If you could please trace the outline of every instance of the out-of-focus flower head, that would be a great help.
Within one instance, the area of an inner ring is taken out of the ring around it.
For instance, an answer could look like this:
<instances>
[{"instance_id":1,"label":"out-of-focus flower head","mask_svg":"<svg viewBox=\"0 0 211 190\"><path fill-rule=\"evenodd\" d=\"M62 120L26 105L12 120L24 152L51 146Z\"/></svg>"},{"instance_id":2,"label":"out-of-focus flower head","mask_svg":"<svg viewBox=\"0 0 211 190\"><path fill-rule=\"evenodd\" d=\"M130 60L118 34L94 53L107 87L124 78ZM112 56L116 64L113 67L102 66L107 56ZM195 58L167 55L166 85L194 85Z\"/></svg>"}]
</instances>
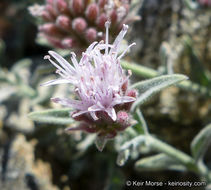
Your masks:
<instances>
[{"instance_id":1,"label":"out-of-focus flower head","mask_svg":"<svg viewBox=\"0 0 211 190\"><path fill-rule=\"evenodd\" d=\"M97 1L89 0L46 0L45 5L38 5L36 4L28 8L32 16L42 18L42 24L39 25L39 35L47 39L49 43L55 47L65 49L73 48L73 49L81 51L85 50L88 45L93 42L101 40L105 38L104 32L105 32L104 24L108 19L111 23L110 32L110 37L113 37L117 35L121 29L123 25L138 19L139 17L132 14L128 15L131 3L130 0L95 0Z\"/></svg>"},{"instance_id":2,"label":"out-of-focus flower head","mask_svg":"<svg viewBox=\"0 0 211 190\"><path fill-rule=\"evenodd\" d=\"M131 105L136 99L136 91L133 89L128 90L130 70L126 76L120 64L120 60L125 54L135 43L133 43L126 48L122 54L118 55L120 48L120 44L124 37L128 29L128 25L123 25L123 28L116 38L113 44L109 44L109 33L108 33L110 22L105 22L106 30L106 37L105 44L102 40L100 43L94 42L88 47L85 53L82 53L82 57L79 63L76 59L76 55L72 53L71 59L73 66L68 63L65 59L53 51L49 51L49 55L45 56L57 69L56 73L60 74L60 78L42 84L45 86L66 83L69 83L75 86L75 92L77 99L59 98L52 98L52 101L67 107L71 107L76 110L70 115L76 120L81 122L77 128L70 128L67 130L83 130L92 133L97 133L98 137L104 140L115 137L118 131L122 131L130 125L130 119L129 110ZM50 56L51 56L58 62L53 61Z\"/></svg>"},{"instance_id":3,"label":"out-of-focus flower head","mask_svg":"<svg viewBox=\"0 0 211 190\"><path fill-rule=\"evenodd\" d=\"M211 0L198 0L199 4L203 6L206 6L211 7Z\"/></svg>"}]
</instances>

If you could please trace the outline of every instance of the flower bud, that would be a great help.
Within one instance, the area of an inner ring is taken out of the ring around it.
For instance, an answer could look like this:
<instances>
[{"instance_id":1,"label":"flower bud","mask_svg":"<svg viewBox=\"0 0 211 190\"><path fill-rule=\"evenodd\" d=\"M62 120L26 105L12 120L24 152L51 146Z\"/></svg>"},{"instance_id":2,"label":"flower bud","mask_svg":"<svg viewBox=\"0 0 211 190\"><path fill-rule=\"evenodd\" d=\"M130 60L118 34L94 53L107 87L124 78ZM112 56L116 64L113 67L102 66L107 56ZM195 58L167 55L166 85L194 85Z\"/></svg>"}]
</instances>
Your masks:
<instances>
[{"instance_id":1,"label":"flower bud","mask_svg":"<svg viewBox=\"0 0 211 190\"><path fill-rule=\"evenodd\" d=\"M65 13L68 12L68 5L66 1L64 0L57 0L56 3L57 10L61 13Z\"/></svg>"},{"instance_id":2,"label":"flower bud","mask_svg":"<svg viewBox=\"0 0 211 190\"><path fill-rule=\"evenodd\" d=\"M47 21L52 21L53 19L52 15L48 14L50 13L46 11L43 11L41 14L42 18L46 21L49 22Z\"/></svg>"},{"instance_id":3,"label":"flower bud","mask_svg":"<svg viewBox=\"0 0 211 190\"><path fill-rule=\"evenodd\" d=\"M40 31L46 34L51 35L57 35L58 33L58 29L55 24L51 23L46 23L46 24L39 26L39 31Z\"/></svg>"},{"instance_id":4,"label":"flower bud","mask_svg":"<svg viewBox=\"0 0 211 190\"><path fill-rule=\"evenodd\" d=\"M126 94L126 96L128 96L136 98L137 96L137 91L134 89L129 90ZM125 110L129 111L131 107L133 102L127 102L129 103L125 103L123 107Z\"/></svg>"},{"instance_id":5,"label":"flower bud","mask_svg":"<svg viewBox=\"0 0 211 190\"><path fill-rule=\"evenodd\" d=\"M83 13L84 7L83 1L81 0L71 0L72 4L71 2L71 8L73 12L75 15L79 15L79 14Z\"/></svg>"},{"instance_id":6,"label":"flower bud","mask_svg":"<svg viewBox=\"0 0 211 190\"><path fill-rule=\"evenodd\" d=\"M65 30L70 30L71 26L70 20L69 17L68 17L64 15L60 15L59 18L58 16L56 22L57 26Z\"/></svg>"},{"instance_id":7,"label":"flower bud","mask_svg":"<svg viewBox=\"0 0 211 190\"><path fill-rule=\"evenodd\" d=\"M74 40L71 38L67 38L63 39L61 43L62 45L63 46L65 47L63 48L68 48L66 49L71 48L72 48L74 43Z\"/></svg>"},{"instance_id":8,"label":"flower bud","mask_svg":"<svg viewBox=\"0 0 211 190\"><path fill-rule=\"evenodd\" d=\"M126 80L122 85L121 89L122 89L123 92L126 92L128 87L128 80Z\"/></svg>"},{"instance_id":9,"label":"flower bud","mask_svg":"<svg viewBox=\"0 0 211 190\"><path fill-rule=\"evenodd\" d=\"M100 8L104 8L104 7L107 2L107 0L99 0L99 2L98 3Z\"/></svg>"},{"instance_id":10,"label":"flower bud","mask_svg":"<svg viewBox=\"0 0 211 190\"><path fill-rule=\"evenodd\" d=\"M98 17L97 24L100 29L104 29L105 25L105 23L108 19L105 13L103 13Z\"/></svg>"},{"instance_id":11,"label":"flower bud","mask_svg":"<svg viewBox=\"0 0 211 190\"><path fill-rule=\"evenodd\" d=\"M86 31L85 36L87 41L91 43L92 42L96 40L97 38L97 32L95 28L88 28Z\"/></svg>"},{"instance_id":12,"label":"flower bud","mask_svg":"<svg viewBox=\"0 0 211 190\"><path fill-rule=\"evenodd\" d=\"M89 5L87 9L86 14L87 19L91 21L95 21L99 12L99 9L96 3L93 3Z\"/></svg>"},{"instance_id":13,"label":"flower bud","mask_svg":"<svg viewBox=\"0 0 211 190\"><path fill-rule=\"evenodd\" d=\"M47 4L45 7L45 10L47 10L51 16L55 18L55 16L56 18L58 13L57 12L52 5Z\"/></svg>"},{"instance_id":14,"label":"flower bud","mask_svg":"<svg viewBox=\"0 0 211 190\"><path fill-rule=\"evenodd\" d=\"M74 19L72 23L72 28L76 31L80 33L81 33L86 29L87 25L86 21L81 17Z\"/></svg>"},{"instance_id":15,"label":"flower bud","mask_svg":"<svg viewBox=\"0 0 211 190\"><path fill-rule=\"evenodd\" d=\"M50 36L47 35L46 38L48 39L49 43L53 45L54 46L61 48L65 48L64 47L61 43L61 40L57 38Z\"/></svg>"},{"instance_id":16,"label":"flower bud","mask_svg":"<svg viewBox=\"0 0 211 190\"><path fill-rule=\"evenodd\" d=\"M130 90L125 94L128 96L136 98L137 96L137 91L134 89Z\"/></svg>"},{"instance_id":17,"label":"flower bud","mask_svg":"<svg viewBox=\"0 0 211 190\"><path fill-rule=\"evenodd\" d=\"M117 114L117 122L120 126L119 130L123 130L127 127L129 126L129 116L127 112L123 111L119 111Z\"/></svg>"},{"instance_id":18,"label":"flower bud","mask_svg":"<svg viewBox=\"0 0 211 190\"><path fill-rule=\"evenodd\" d=\"M55 0L46 0L46 3L52 5L54 1Z\"/></svg>"},{"instance_id":19,"label":"flower bud","mask_svg":"<svg viewBox=\"0 0 211 190\"><path fill-rule=\"evenodd\" d=\"M203 6L209 6L210 8L211 4L211 1L209 0L198 0L199 3Z\"/></svg>"},{"instance_id":20,"label":"flower bud","mask_svg":"<svg viewBox=\"0 0 211 190\"><path fill-rule=\"evenodd\" d=\"M110 20L113 25L117 23L116 22L118 18L116 10L113 10L110 14L109 19L110 17Z\"/></svg>"}]
</instances>

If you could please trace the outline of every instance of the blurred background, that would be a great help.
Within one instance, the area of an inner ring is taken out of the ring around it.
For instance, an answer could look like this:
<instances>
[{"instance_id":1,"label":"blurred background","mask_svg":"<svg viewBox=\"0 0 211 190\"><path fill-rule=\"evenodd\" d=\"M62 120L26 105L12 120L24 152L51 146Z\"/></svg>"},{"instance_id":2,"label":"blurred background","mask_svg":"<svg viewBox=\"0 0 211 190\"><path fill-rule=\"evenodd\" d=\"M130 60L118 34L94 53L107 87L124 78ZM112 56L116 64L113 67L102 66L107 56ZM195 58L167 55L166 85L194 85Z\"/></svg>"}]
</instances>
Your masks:
<instances>
[{"instance_id":1,"label":"blurred background","mask_svg":"<svg viewBox=\"0 0 211 190\"><path fill-rule=\"evenodd\" d=\"M58 105L53 104L49 101L52 96L64 94L69 95L70 91L65 85L48 88L39 87L41 83L48 80L53 68L42 59L53 46L38 39L38 26L41 22L29 13L28 7L36 3L42 5L46 1L38 0L0 0L0 7L0 190L69 190L90 189L94 190L103 189L108 190L140 189L134 186L126 186L126 180L151 181L200 181L200 177L191 172L169 171L165 170L159 171L148 170L139 172L133 165L140 158L153 154L152 152L145 154L141 152L130 159L122 168L116 164L117 154L117 149L122 142L121 135L114 141L109 142L103 152L98 152L93 143L93 136L78 132L67 134L62 130L67 126L34 122L26 116L32 111L43 110L51 108L58 108ZM129 42L136 42L136 46L128 55L127 59L144 66L152 68L163 74L172 72L185 74L194 82L208 90L211 89L211 5L210 0L200 0L196 1L186 0L140 0L137 7L136 14L142 18L129 23L130 30L126 37ZM171 87L161 92L142 107L142 111L148 124L150 132L154 134L160 139L185 152L190 155L190 144L195 135L207 124L211 122L211 100L210 96L199 91L194 93L182 90L175 87ZM211 155L209 150L205 156L205 163L211 168ZM182 189L184 188L152 187L142 187L141 189ZM134 77L134 81L145 79ZM197 187L192 189L205 189L205 187ZM62 49L55 48L62 53Z\"/></svg>"}]
</instances>

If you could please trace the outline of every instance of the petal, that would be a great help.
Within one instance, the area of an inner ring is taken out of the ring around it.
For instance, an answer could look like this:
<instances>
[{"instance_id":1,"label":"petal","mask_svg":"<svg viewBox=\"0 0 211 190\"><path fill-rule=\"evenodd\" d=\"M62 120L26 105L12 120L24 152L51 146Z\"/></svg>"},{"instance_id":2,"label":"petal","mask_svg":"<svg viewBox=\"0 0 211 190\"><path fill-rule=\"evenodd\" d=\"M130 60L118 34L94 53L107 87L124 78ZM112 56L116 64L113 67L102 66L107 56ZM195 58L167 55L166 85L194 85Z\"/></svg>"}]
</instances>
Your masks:
<instances>
[{"instance_id":1,"label":"petal","mask_svg":"<svg viewBox=\"0 0 211 190\"><path fill-rule=\"evenodd\" d=\"M51 80L40 85L43 86L48 86L52 85L61 84L71 83L71 80L64 79L60 78L60 79Z\"/></svg>"},{"instance_id":2,"label":"petal","mask_svg":"<svg viewBox=\"0 0 211 190\"><path fill-rule=\"evenodd\" d=\"M52 101L56 103L58 103L64 106L68 107L72 107L76 109L83 110L84 108L83 102L79 101L80 100L75 100L64 98L51 98Z\"/></svg>"},{"instance_id":3,"label":"petal","mask_svg":"<svg viewBox=\"0 0 211 190\"><path fill-rule=\"evenodd\" d=\"M53 51L49 51L48 53L57 60L57 61L60 65L71 73L73 73L71 74L75 73L75 69L62 57L60 55Z\"/></svg>"},{"instance_id":4,"label":"petal","mask_svg":"<svg viewBox=\"0 0 211 190\"><path fill-rule=\"evenodd\" d=\"M119 48L119 46L124 37L127 32L128 28L128 25L123 25L123 27L121 31L116 38L113 44L113 49L112 47L109 53L110 55L114 53L118 53L117 52Z\"/></svg>"},{"instance_id":5,"label":"petal","mask_svg":"<svg viewBox=\"0 0 211 190\"><path fill-rule=\"evenodd\" d=\"M88 111L93 112L94 111L98 111L102 109L97 105L92 105L94 106L90 106L88 109Z\"/></svg>"},{"instance_id":6,"label":"petal","mask_svg":"<svg viewBox=\"0 0 211 190\"><path fill-rule=\"evenodd\" d=\"M136 98L128 96L124 96L124 97L117 98L112 101L111 105L112 107L118 104L127 103L128 102L132 102L136 100Z\"/></svg>"},{"instance_id":7,"label":"petal","mask_svg":"<svg viewBox=\"0 0 211 190\"><path fill-rule=\"evenodd\" d=\"M49 55L47 55L44 57L44 59L48 59L51 63L53 65L61 72L65 75L68 76L69 75L68 72L61 67L51 59Z\"/></svg>"},{"instance_id":8,"label":"petal","mask_svg":"<svg viewBox=\"0 0 211 190\"><path fill-rule=\"evenodd\" d=\"M88 110L82 110L84 111L80 111L78 112L73 114L72 116L73 118L88 112Z\"/></svg>"},{"instance_id":9,"label":"petal","mask_svg":"<svg viewBox=\"0 0 211 190\"><path fill-rule=\"evenodd\" d=\"M108 115L112 118L113 121L116 121L117 117L116 113L114 109L115 108L108 108L104 111L106 111Z\"/></svg>"},{"instance_id":10,"label":"petal","mask_svg":"<svg viewBox=\"0 0 211 190\"><path fill-rule=\"evenodd\" d=\"M126 53L132 46L136 45L136 43L133 43L129 45L124 51L118 58L120 60Z\"/></svg>"},{"instance_id":11,"label":"petal","mask_svg":"<svg viewBox=\"0 0 211 190\"><path fill-rule=\"evenodd\" d=\"M92 43L87 49L85 53L89 54L93 49L94 47L98 42L96 42L96 41Z\"/></svg>"},{"instance_id":12,"label":"petal","mask_svg":"<svg viewBox=\"0 0 211 190\"><path fill-rule=\"evenodd\" d=\"M71 56L71 60L75 68L77 73L80 72L80 68L78 62L76 58L76 54L73 52L71 52L72 58Z\"/></svg>"},{"instance_id":13,"label":"petal","mask_svg":"<svg viewBox=\"0 0 211 190\"><path fill-rule=\"evenodd\" d=\"M98 120L100 118L97 117L95 112L90 112L90 114L94 120Z\"/></svg>"}]
</instances>

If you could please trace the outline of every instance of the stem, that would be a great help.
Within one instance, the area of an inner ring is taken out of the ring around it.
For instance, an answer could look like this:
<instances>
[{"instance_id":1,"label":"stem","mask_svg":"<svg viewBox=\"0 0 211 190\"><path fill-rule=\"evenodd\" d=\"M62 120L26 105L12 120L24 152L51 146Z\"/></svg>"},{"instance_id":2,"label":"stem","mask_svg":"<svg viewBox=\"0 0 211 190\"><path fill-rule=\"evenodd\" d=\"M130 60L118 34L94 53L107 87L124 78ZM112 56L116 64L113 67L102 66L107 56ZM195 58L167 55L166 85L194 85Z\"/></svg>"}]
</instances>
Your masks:
<instances>
[{"instance_id":1,"label":"stem","mask_svg":"<svg viewBox=\"0 0 211 190\"><path fill-rule=\"evenodd\" d=\"M121 64L123 67L124 68L128 70L130 70L135 74L139 76L145 77L148 78L152 78L158 76L158 72L153 69L140 65L133 63L130 62L130 63L124 60L120 62L122 63Z\"/></svg>"},{"instance_id":2,"label":"stem","mask_svg":"<svg viewBox=\"0 0 211 190\"><path fill-rule=\"evenodd\" d=\"M149 135L149 136L146 137L148 142L148 145L155 150L159 152L165 153L167 155L177 160L183 164L190 170L198 173L198 171L193 158L192 158L188 155L187 154L182 152L167 144Z\"/></svg>"},{"instance_id":3,"label":"stem","mask_svg":"<svg viewBox=\"0 0 211 190\"><path fill-rule=\"evenodd\" d=\"M211 181L211 174L209 170L205 165L202 160L201 161L197 163L198 171L199 169L199 174L205 178L206 178L207 182L210 183Z\"/></svg>"},{"instance_id":4,"label":"stem","mask_svg":"<svg viewBox=\"0 0 211 190\"><path fill-rule=\"evenodd\" d=\"M144 118L142 113L139 108L137 109L136 110L135 114L137 115L138 119L138 121L141 125L143 129L145 135L149 135L148 127L146 122Z\"/></svg>"},{"instance_id":5,"label":"stem","mask_svg":"<svg viewBox=\"0 0 211 190\"><path fill-rule=\"evenodd\" d=\"M183 164L184 165L185 165L188 170L193 172L203 177L208 181L206 182L211 182L211 174L208 169L204 164L202 161L197 163L194 159L185 153L179 150L178 150L171 146L149 135L150 136L146 136L148 143L149 146L155 150L159 152L165 153L167 155L177 160Z\"/></svg>"},{"instance_id":6,"label":"stem","mask_svg":"<svg viewBox=\"0 0 211 190\"><path fill-rule=\"evenodd\" d=\"M124 60L124 61L121 62L121 64L125 69L130 70L135 74L138 76L144 77L147 78L152 78L158 76L159 76L159 74L156 70L140 65L130 62L130 63ZM198 84L194 83L189 80L190 81L185 80L187 81L182 81L181 83L177 84L177 86L185 90L190 91L196 93L200 93L201 95L211 97L211 90L209 90L205 87Z\"/></svg>"}]
</instances>

